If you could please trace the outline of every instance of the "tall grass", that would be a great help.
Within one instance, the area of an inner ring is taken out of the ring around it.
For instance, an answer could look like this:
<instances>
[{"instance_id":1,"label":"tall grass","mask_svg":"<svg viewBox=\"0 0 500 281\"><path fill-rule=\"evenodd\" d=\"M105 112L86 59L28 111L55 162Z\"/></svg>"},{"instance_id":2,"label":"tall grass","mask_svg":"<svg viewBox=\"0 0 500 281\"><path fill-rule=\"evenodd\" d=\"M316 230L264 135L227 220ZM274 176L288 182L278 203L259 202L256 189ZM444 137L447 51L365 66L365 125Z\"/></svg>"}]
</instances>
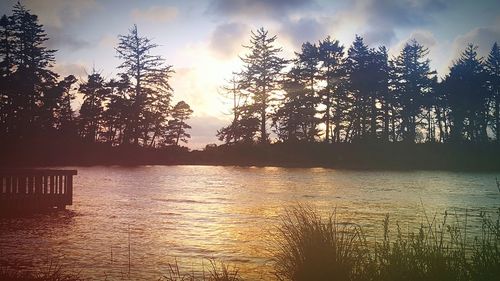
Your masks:
<instances>
[{"instance_id":1,"label":"tall grass","mask_svg":"<svg viewBox=\"0 0 500 281\"><path fill-rule=\"evenodd\" d=\"M169 269L167 274L163 276L160 280L169 281L238 281L242 280L238 272L238 269L231 267L227 265L223 262L218 262L212 259L209 259L210 265L208 272L205 272L205 267L201 273L197 272L188 272L180 270L177 260L173 264L169 264Z\"/></svg>"},{"instance_id":2,"label":"tall grass","mask_svg":"<svg viewBox=\"0 0 500 281\"><path fill-rule=\"evenodd\" d=\"M343 224L338 222L335 213L325 219L321 217L309 207L300 206L288 210L282 218L282 223L278 230L279 235L275 257L275 275L278 280L331 280L333 275L338 280L352 280L351 276L357 276L363 265L362 263L366 255L363 238L359 227L352 224Z\"/></svg>"},{"instance_id":3,"label":"tall grass","mask_svg":"<svg viewBox=\"0 0 500 281\"><path fill-rule=\"evenodd\" d=\"M76 274L72 274L64 272L60 266L51 264L46 267L40 269L35 273L4 267L0 268L0 280L4 281L69 281L83 281L83 278Z\"/></svg>"},{"instance_id":4,"label":"tall grass","mask_svg":"<svg viewBox=\"0 0 500 281\"><path fill-rule=\"evenodd\" d=\"M299 206L288 210L282 218L282 223L278 230L279 235L277 246L274 251L275 275L278 280L291 280L295 281L310 280L354 280L393 281L397 280L422 281L427 280L480 281L499 280L500 274L500 209L495 219L485 213L481 213L482 224L481 233L471 241L467 236L467 223L454 222L448 222L448 215L446 212L442 221L438 223L435 218L429 219L414 232L404 233L396 222L394 238L391 232L390 221L388 215L383 222L383 238L376 241L367 242L360 227L353 224L339 222L334 213L326 218L322 217L310 207Z\"/></svg>"}]
</instances>

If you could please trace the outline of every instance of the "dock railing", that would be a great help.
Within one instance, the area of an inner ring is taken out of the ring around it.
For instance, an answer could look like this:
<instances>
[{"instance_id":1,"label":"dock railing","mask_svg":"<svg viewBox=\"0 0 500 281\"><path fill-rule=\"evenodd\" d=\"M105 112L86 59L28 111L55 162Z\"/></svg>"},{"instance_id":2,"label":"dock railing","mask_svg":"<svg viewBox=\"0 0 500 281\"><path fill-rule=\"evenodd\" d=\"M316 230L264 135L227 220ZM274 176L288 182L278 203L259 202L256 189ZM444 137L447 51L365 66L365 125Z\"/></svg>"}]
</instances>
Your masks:
<instances>
[{"instance_id":1,"label":"dock railing","mask_svg":"<svg viewBox=\"0 0 500 281\"><path fill-rule=\"evenodd\" d=\"M30 169L0 169L0 212L14 212L31 211L57 207L64 208L68 205L72 205L73 198L73 176L77 174L76 170L31 169Z\"/></svg>"}]
</instances>

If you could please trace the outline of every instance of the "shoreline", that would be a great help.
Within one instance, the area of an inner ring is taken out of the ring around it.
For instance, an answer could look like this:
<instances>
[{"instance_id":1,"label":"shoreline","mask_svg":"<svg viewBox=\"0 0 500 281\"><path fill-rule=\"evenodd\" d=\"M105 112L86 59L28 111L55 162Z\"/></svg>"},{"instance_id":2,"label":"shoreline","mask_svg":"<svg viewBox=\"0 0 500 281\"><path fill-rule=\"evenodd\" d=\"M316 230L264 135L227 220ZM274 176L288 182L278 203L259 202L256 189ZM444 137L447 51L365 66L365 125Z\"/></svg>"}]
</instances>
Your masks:
<instances>
[{"instance_id":1,"label":"shoreline","mask_svg":"<svg viewBox=\"0 0 500 281\"><path fill-rule=\"evenodd\" d=\"M500 172L500 144L493 143L485 144L440 144L436 143L408 144L399 143L395 144L378 143L374 144L331 144L317 143L299 144L235 145L208 146L203 150L195 150L191 151L187 148L173 146L162 148L126 147L116 147L105 144L58 143L0 144L0 168L27 167L84 166L112 165L129 166L152 165L197 165L220 166L303 168L326 168L346 170L375 171L446 171L469 172Z\"/></svg>"}]
</instances>

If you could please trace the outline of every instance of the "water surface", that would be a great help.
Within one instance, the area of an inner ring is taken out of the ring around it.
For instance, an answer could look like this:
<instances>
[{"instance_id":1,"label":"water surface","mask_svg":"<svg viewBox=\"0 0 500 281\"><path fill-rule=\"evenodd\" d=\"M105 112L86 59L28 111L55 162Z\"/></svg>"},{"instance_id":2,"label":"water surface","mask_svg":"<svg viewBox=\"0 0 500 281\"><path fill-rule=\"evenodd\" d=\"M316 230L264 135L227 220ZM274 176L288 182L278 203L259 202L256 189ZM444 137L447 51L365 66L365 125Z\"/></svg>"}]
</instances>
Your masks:
<instances>
[{"instance_id":1,"label":"water surface","mask_svg":"<svg viewBox=\"0 0 500 281\"><path fill-rule=\"evenodd\" d=\"M74 180L74 204L65 211L15 219L0 219L0 265L19 265L27 269L56 262L68 271L79 272L81 276L102 279L129 278L133 279L156 280L168 271L168 265L176 261L183 266L195 270L208 263L206 258L215 258L237 266L244 277L269 276L272 266L268 251L272 247L273 233L285 208L299 203L312 205L321 212L328 213L336 209L341 220L352 220L361 225L369 237L379 234L384 216L390 213L391 220L413 225L423 223L435 214L440 217L445 210L458 213L497 209L500 205L500 196L495 183L495 173L462 173L435 171L353 171L318 168L232 167L206 166L173 166L99 167L77 167L78 173Z\"/></svg>"}]
</instances>

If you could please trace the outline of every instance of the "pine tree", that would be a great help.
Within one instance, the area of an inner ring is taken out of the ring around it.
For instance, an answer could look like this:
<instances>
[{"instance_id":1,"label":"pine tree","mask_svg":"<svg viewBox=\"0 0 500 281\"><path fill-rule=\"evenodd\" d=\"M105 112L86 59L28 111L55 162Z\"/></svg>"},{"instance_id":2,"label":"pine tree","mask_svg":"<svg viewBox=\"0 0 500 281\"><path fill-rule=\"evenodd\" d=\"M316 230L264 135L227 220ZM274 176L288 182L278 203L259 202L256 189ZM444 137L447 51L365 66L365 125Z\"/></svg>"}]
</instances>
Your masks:
<instances>
[{"instance_id":1,"label":"pine tree","mask_svg":"<svg viewBox=\"0 0 500 281\"><path fill-rule=\"evenodd\" d=\"M227 144L232 144L240 142L248 142L248 139L243 140L242 135L252 135L251 140L258 129L258 120L254 120L256 125L249 128L242 125L247 122L245 121L246 115L244 111L248 108L249 98L249 94L245 93L241 90L241 82L239 79L238 75L234 75L232 79L228 81L228 85L222 86L221 89L221 94L232 103L231 113L232 115L232 120L230 126L224 127L217 131L217 136L220 141L223 141ZM248 130L251 132L245 133L241 130Z\"/></svg>"},{"instance_id":2,"label":"pine tree","mask_svg":"<svg viewBox=\"0 0 500 281\"><path fill-rule=\"evenodd\" d=\"M431 71L429 66L430 60L426 58L429 52L428 49L419 44L416 40L406 43L400 54L393 63L395 77L394 78L394 84L395 92L401 106L402 129L403 133L403 140L410 143L416 142L417 120L421 115L425 96L430 94L432 90L433 80L433 75L435 75L435 71Z\"/></svg>"},{"instance_id":3,"label":"pine tree","mask_svg":"<svg viewBox=\"0 0 500 281\"><path fill-rule=\"evenodd\" d=\"M172 94L172 89L168 81L173 71L171 65L166 65L163 58L157 55L152 55L151 51L158 46L151 42L150 38L140 37L136 24L130 30L128 35L119 35L119 43L116 49L118 58L122 60L120 68L130 77L133 89L130 93L132 104L127 113L129 115L127 124L124 133L123 142L127 144L133 141L134 145L139 145L139 139L142 137L145 146L150 127L152 120L145 119L147 112L153 110L152 102L159 99L165 102L169 102ZM168 112L163 113L168 115Z\"/></svg>"},{"instance_id":4,"label":"pine tree","mask_svg":"<svg viewBox=\"0 0 500 281\"><path fill-rule=\"evenodd\" d=\"M251 35L250 46L244 46L249 50L249 54L241 58L244 65L244 69L240 75L242 89L250 94L253 102L248 109L250 110L249 115L257 115L259 119L260 132L259 139L261 143L268 143L267 124L271 103L275 99L274 92L280 89L282 74L282 70L287 62L279 56L281 49L273 46L277 36L269 36L267 31L263 28L259 28L256 33L252 31Z\"/></svg>"},{"instance_id":5,"label":"pine tree","mask_svg":"<svg viewBox=\"0 0 500 281\"><path fill-rule=\"evenodd\" d=\"M348 82L347 86L351 100L350 113L349 111L350 131L350 141L366 138L368 130L370 112L368 111L370 103L370 93L371 87L369 78L371 74L369 68L371 59L371 52L367 45L365 45L362 37L356 36L355 40L348 51L348 56L346 62L345 61Z\"/></svg>"},{"instance_id":6,"label":"pine tree","mask_svg":"<svg viewBox=\"0 0 500 281\"><path fill-rule=\"evenodd\" d=\"M343 66L344 62L344 49L338 40L333 40L329 37L328 37L319 43L318 52L320 66L319 73L319 77L327 85L319 92L321 99L321 103L324 105L325 109L323 117L323 121L325 124L325 141L330 143L332 134L331 128L333 120L333 141L338 142L340 141L340 128L343 117L346 99L343 86L345 75L345 70Z\"/></svg>"},{"instance_id":7,"label":"pine tree","mask_svg":"<svg viewBox=\"0 0 500 281\"><path fill-rule=\"evenodd\" d=\"M15 119L11 131L20 137L41 133L42 128L51 127L52 120L47 120L42 116L47 116L44 108L44 102L53 103L43 99L44 93L57 86L57 74L50 70L55 60L54 56L55 50L48 49L44 44L49 39L42 26L38 22L38 17L33 14L18 2L13 9L13 15L10 17L12 30L14 35L11 51L12 53L11 60L7 63L12 63L15 69L9 84L11 91L11 104L14 109L15 115L10 117Z\"/></svg>"},{"instance_id":8,"label":"pine tree","mask_svg":"<svg viewBox=\"0 0 500 281\"><path fill-rule=\"evenodd\" d=\"M132 101L129 97L131 92L133 91L129 77L125 74L121 74L119 79L112 79L107 83L106 87L109 87L109 91L110 91L106 109L103 114L103 136L105 141L113 145L118 145L123 143L124 134L127 124L130 124L128 112L132 105Z\"/></svg>"},{"instance_id":9,"label":"pine tree","mask_svg":"<svg viewBox=\"0 0 500 281\"><path fill-rule=\"evenodd\" d=\"M172 119L168 122L166 138L166 142L178 146L180 141L187 143L187 139L190 138L190 134L188 134L186 130L192 128L186 122L191 116L193 112L188 104L183 101L180 101L173 107L172 112Z\"/></svg>"},{"instance_id":10,"label":"pine tree","mask_svg":"<svg viewBox=\"0 0 500 281\"><path fill-rule=\"evenodd\" d=\"M273 117L273 123L279 138L285 141L305 141L312 142L316 140L320 133L318 126L321 120L316 117L317 110L316 109L319 103L319 97L316 90L319 73L318 66L319 62L318 57L318 47L308 42L302 45L302 49L300 53L296 53L296 58L294 61L294 65L287 75L283 85L285 93L284 97L280 101L280 106Z\"/></svg>"},{"instance_id":11,"label":"pine tree","mask_svg":"<svg viewBox=\"0 0 500 281\"><path fill-rule=\"evenodd\" d=\"M445 82L448 99L451 111L451 116L453 125L451 129L451 140L455 142L461 142L464 138L474 142L482 142L487 141L487 120L488 102L487 98L488 94L487 89L487 77L482 59L477 56L477 47L469 43L463 52L460 58L456 61L450 69L450 73Z\"/></svg>"},{"instance_id":12,"label":"pine tree","mask_svg":"<svg viewBox=\"0 0 500 281\"><path fill-rule=\"evenodd\" d=\"M71 103L75 98L75 96L73 92L74 88L72 87L77 81L74 75L69 75L62 80L58 84L59 99L58 104L58 115L59 129L64 136L73 137L77 135L77 130L74 118L74 114Z\"/></svg>"},{"instance_id":13,"label":"pine tree","mask_svg":"<svg viewBox=\"0 0 500 281\"><path fill-rule=\"evenodd\" d=\"M12 84L13 60L12 58L13 54L14 34L12 21L11 17L3 15L0 20L0 133L4 136L8 135L14 121L14 114L15 110L13 107L11 82Z\"/></svg>"},{"instance_id":14,"label":"pine tree","mask_svg":"<svg viewBox=\"0 0 500 281\"><path fill-rule=\"evenodd\" d=\"M373 63L374 67L374 76L373 76L375 87L375 94L376 100L372 101L372 119L380 116L382 123L382 141L386 142L390 142L390 134L392 119L395 114L393 109L395 104L395 101L389 86L391 73L388 57L388 50L383 46L376 50L373 55L374 59ZM372 136L375 135L376 126L372 129ZM380 103L380 110L377 109L377 103ZM379 110L379 116L375 116ZM371 125L373 126L373 120Z\"/></svg>"},{"instance_id":15,"label":"pine tree","mask_svg":"<svg viewBox=\"0 0 500 281\"><path fill-rule=\"evenodd\" d=\"M94 68L90 74L89 74L86 82L80 84L79 91L83 96L83 103L80 109L79 121L80 129L80 136L85 139L91 142L95 142L98 141L99 134L101 131L101 125L103 117L104 107L104 103L110 92L109 88L106 87L106 83L101 75Z\"/></svg>"},{"instance_id":16,"label":"pine tree","mask_svg":"<svg viewBox=\"0 0 500 281\"><path fill-rule=\"evenodd\" d=\"M500 49L496 41L495 42L485 62L485 66L488 76L490 96L490 103L493 108L493 116L492 125L495 136L495 140L500 143Z\"/></svg>"}]
</instances>

